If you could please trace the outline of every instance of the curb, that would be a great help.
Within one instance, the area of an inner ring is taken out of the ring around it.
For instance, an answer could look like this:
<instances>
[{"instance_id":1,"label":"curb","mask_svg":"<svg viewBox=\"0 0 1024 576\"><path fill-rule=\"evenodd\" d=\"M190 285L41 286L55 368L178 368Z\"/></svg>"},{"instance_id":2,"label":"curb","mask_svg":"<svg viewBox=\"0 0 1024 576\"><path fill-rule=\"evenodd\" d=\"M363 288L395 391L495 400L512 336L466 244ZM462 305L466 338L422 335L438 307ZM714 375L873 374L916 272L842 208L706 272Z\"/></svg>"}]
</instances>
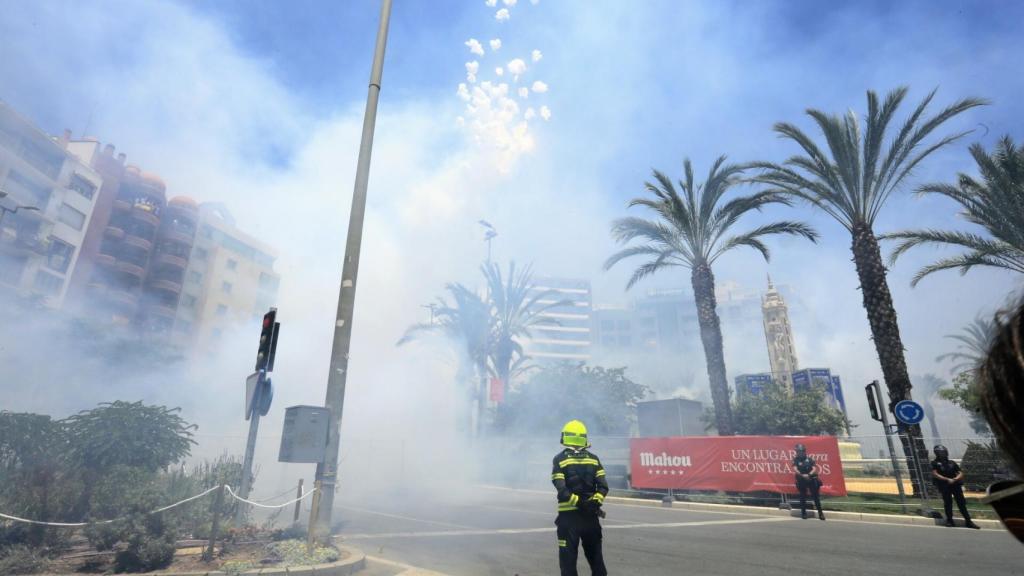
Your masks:
<instances>
[{"instance_id":1,"label":"curb","mask_svg":"<svg viewBox=\"0 0 1024 576\"><path fill-rule=\"evenodd\" d=\"M827 511L828 518L849 521L891 524L929 526L942 526L945 521L920 516L833 511ZM799 510L783 510L754 506L702 503L676 501L665 507L696 511L723 512L742 514L770 516L799 516ZM650 500L608 496L605 501L637 506L660 507L665 505L659 500ZM987 520L977 519L975 523L983 528L1001 530L1003 525L997 520ZM957 526L963 526L963 520L956 519Z\"/></svg>"},{"instance_id":2,"label":"curb","mask_svg":"<svg viewBox=\"0 0 1024 576\"><path fill-rule=\"evenodd\" d=\"M366 565L366 557L362 551L353 547L337 545L338 549L349 554L348 558L333 563L308 566L278 567L267 567L232 573L232 576L256 576L260 575L277 576L349 576L363 570ZM228 576L228 572L214 571L186 572L155 572L139 573L138 576Z\"/></svg>"}]
</instances>

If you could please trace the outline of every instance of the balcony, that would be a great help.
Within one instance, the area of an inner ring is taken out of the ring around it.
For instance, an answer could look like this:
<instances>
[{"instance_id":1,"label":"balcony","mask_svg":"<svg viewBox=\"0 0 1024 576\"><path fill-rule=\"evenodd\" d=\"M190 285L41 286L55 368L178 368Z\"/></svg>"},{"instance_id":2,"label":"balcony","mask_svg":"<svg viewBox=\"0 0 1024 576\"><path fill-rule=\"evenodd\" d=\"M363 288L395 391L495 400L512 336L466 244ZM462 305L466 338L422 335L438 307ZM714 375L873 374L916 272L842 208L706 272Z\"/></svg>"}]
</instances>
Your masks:
<instances>
[{"instance_id":1,"label":"balcony","mask_svg":"<svg viewBox=\"0 0 1024 576\"><path fill-rule=\"evenodd\" d=\"M115 265L116 261L115 257L108 254L100 253L95 256L95 263L100 266L112 268Z\"/></svg>"},{"instance_id":2,"label":"balcony","mask_svg":"<svg viewBox=\"0 0 1024 576\"><path fill-rule=\"evenodd\" d=\"M120 212L129 212L132 207L131 203L123 199L117 198L113 203L113 210Z\"/></svg>"},{"instance_id":3,"label":"balcony","mask_svg":"<svg viewBox=\"0 0 1024 576\"><path fill-rule=\"evenodd\" d=\"M138 203L133 206L131 211L132 217L140 221L155 227L159 225L160 221L159 217L152 211L150 206Z\"/></svg>"},{"instance_id":4,"label":"balcony","mask_svg":"<svg viewBox=\"0 0 1024 576\"><path fill-rule=\"evenodd\" d=\"M184 270L188 265L188 259L168 253L162 253L156 257L156 264L159 266L164 266Z\"/></svg>"},{"instance_id":5,"label":"balcony","mask_svg":"<svg viewBox=\"0 0 1024 576\"><path fill-rule=\"evenodd\" d=\"M145 273L144 267L125 261L118 261L115 268L120 272L141 281Z\"/></svg>"},{"instance_id":6,"label":"balcony","mask_svg":"<svg viewBox=\"0 0 1024 576\"><path fill-rule=\"evenodd\" d=\"M153 245L152 241L146 239L132 234L124 236L124 244L141 250L145 252L149 252L152 249Z\"/></svg>"},{"instance_id":7,"label":"balcony","mask_svg":"<svg viewBox=\"0 0 1024 576\"><path fill-rule=\"evenodd\" d=\"M176 316L177 312L175 308L166 304L158 302L151 302L146 307L147 315L152 316L160 317L173 320Z\"/></svg>"},{"instance_id":8,"label":"balcony","mask_svg":"<svg viewBox=\"0 0 1024 576\"><path fill-rule=\"evenodd\" d=\"M137 307L138 301L138 296L134 293L122 290L111 290L107 292L107 297L111 304L122 310L128 311L132 311Z\"/></svg>"},{"instance_id":9,"label":"balcony","mask_svg":"<svg viewBox=\"0 0 1024 576\"><path fill-rule=\"evenodd\" d=\"M170 293L176 296L181 293L182 284L174 281L163 279L153 281L148 285L151 290L162 291Z\"/></svg>"},{"instance_id":10,"label":"balcony","mask_svg":"<svg viewBox=\"0 0 1024 576\"><path fill-rule=\"evenodd\" d=\"M104 231L104 235L108 238L115 240L119 240L125 237L125 232L123 229L113 225L109 225Z\"/></svg>"},{"instance_id":11,"label":"balcony","mask_svg":"<svg viewBox=\"0 0 1024 576\"><path fill-rule=\"evenodd\" d=\"M0 237L0 250L9 255L18 257L34 255L46 255L48 251L49 245L47 241L37 236L24 236L19 235L10 240L7 240Z\"/></svg>"},{"instance_id":12,"label":"balcony","mask_svg":"<svg viewBox=\"0 0 1024 576\"><path fill-rule=\"evenodd\" d=\"M163 240L177 243L188 247L192 246L194 239L194 234L190 234L182 231L171 228L167 228L160 231L160 238Z\"/></svg>"}]
</instances>

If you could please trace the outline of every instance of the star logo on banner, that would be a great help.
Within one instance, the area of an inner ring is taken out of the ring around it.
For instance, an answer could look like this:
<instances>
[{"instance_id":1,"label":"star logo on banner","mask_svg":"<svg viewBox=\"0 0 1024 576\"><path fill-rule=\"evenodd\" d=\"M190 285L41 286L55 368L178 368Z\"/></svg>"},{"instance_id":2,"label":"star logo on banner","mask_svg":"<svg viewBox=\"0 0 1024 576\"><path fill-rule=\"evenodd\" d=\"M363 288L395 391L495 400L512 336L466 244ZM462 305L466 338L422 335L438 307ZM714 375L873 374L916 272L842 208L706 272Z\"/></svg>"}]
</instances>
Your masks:
<instances>
[{"instance_id":1,"label":"star logo on banner","mask_svg":"<svg viewBox=\"0 0 1024 576\"><path fill-rule=\"evenodd\" d=\"M677 474L676 470L671 470L671 475L675 475Z\"/></svg>"},{"instance_id":2,"label":"star logo on banner","mask_svg":"<svg viewBox=\"0 0 1024 576\"><path fill-rule=\"evenodd\" d=\"M657 475L660 475L661 474L661 470L656 470L653 472Z\"/></svg>"}]
</instances>

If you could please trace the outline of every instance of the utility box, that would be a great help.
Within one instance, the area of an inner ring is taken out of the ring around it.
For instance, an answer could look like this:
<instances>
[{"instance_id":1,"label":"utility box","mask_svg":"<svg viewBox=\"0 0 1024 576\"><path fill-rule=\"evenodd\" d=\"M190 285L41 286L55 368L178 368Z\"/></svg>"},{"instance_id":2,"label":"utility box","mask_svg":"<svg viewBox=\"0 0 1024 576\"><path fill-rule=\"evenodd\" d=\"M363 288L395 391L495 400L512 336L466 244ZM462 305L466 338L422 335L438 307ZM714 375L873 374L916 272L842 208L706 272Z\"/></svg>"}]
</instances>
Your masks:
<instances>
[{"instance_id":1,"label":"utility box","mask_svg":"<svg viewBox=\"0 0 1024 576\"><path fill-rule=\"evenodd\" d=\"M286 408L281 444L279 454L279 461L291 463L319 463L323 460L328 437L329 418L330 414L328 408L316 406L295 406Z\"/></svg>"},{"instance_id":2,"label":"utility box","mask_svg":"<svg viewBox=\"0 0 1024 576\"><path fill-rule=\"evenodd\" d=\"M637 402L637 418L640 437L699 436L707 435L701 420L703 408L701 402L677 398L673 399Z\"/></svg>"}]
</instances>

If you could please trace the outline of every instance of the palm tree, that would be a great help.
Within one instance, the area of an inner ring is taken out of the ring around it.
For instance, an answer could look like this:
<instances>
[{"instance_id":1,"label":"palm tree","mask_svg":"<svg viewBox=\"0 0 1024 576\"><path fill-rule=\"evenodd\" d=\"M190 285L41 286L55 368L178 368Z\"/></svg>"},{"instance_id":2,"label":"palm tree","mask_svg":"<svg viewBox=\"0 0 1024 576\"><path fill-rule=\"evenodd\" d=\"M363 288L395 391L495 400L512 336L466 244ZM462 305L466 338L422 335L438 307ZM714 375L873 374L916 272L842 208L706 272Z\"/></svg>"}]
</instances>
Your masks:
<instances>
[{"instance_id":1,"label":"palm tree","mask_svg":"<svg viewBox=\"0 0 1024 576\"><path fill-rule=\"evenodd\" d=\"M550 319L544 316L544 312L553 307L562 305L567 302L552 300L558 293L552 290L533 291L533 277L529 266L517 272L515 262L510 262L506 280L497 264L486 263L481 269L486 279L488 299L492 321L491 345L489 353L493 375L503 387L508 386L512 377L528 369L528 359L520 340L531 338L530 328L537 325L555 323Z\"/></svg>"},{"instance_id":2,"label":"palm tree","mask_svg":"<svg viewBox=\"0 0 1024 576\"><path fill-rule=\"evenodd\" d=\"M790 157L784 164L758 163L765 171L753 180L769 185L768 191L803 199L830 215L852 234L851 247L871 331L890 399L890 408L898 401L911 398L911 386L897 319L878 242L873 229L876 220L886 202L920 163L931 154L965 136L965 132L953 133L926 145L925 140L943 123L968 110L987 103L975 97L959 100L928 119L924 115L936 92L928 94L905 120L886 147L886 130L907 93L906 86L889 91L882 103L874 91L867 91L868 110L862 133L860 120L852 110L842 117L813 109L806 110L824 136L828 149L824 151L802 130L790 123L778 123L773 127L777 134L798 144L805 154ZM919 425L906 427L922 456L926 454ZM904 444L908 462L912 461L912 448Z\"/></svg>"},{"instance_id":3,"label":"palm tree","mask_svg":"<svg viewBox=\"0 0 1024 576\"><path fill-rule=\"evenodd\" d=\"M551 300L554 291L533 291L533 282L530 267L517 271L515 263L510 262L506 280L497 264L485 264L480 268L487 285L486 296L482 297L476 292L458 283L448 284L446 288L453 300L452 305L440 297L435 304L431 323L411 325L397 344L403 345L425 332L439 332L462 348L460 356L468 360L470 365L460 362L457 379L463 383L475 372L470 386L471 414L469 427L474 436L479 435L489 378L497 378L501 386L508 386L511 378L528 369L526 356L521 340L530 337L530 328L538 324L551 323L542 313L565 302Z\"/></svg>"},{"instance_id":4,"label":"palm tree","mask_svg":"<svg viewBox=\"0 0 1024 576\"><path fill-rule=\"evenodd\" d=\"M958 342L956 350L936 357L937 361L951 360L955 362L951 369L951 373L972 372L977 371L986 358L998 327L993 319L978 316L974 321L963 328L959 334L952 334L945 336Z\"/></svg>"},{"instance_id":5,"label":"palm tree","mask_svg":"<svg viewBox=\"0 0 1024 576\"><path fill-rule=\"evenodd\" d=\"M634 198L628 206L640 206L652 210L656 217L652 220L636 217L619 218L612 224L612 235L623 246L635 240L640 241L612 255L605 263L606 271L623 259L641 255L650 259L635 269L627 285L627 290L644 278L666 268L681 267L690 271L718 432L722 435L734 434L724 358L723 341L715 294L715 283L712 266L719 257L735 248L746 246L759 251L767 261L771 255L762 238L777 234L798 235L816 242L817 233L804 223L785 221L775 222L734 234L733 229L742 216L771 204L790 204L787 196L771 190L723 201L725 194L741 180L744 166L726 163L726 156L716 159L703 184L696 183L690 159L684 161L685 179L679 182L682 197L668 177L657 170L653 171L655 182L646 182L645 187L655 198Z\"/></svg>"},{"instance_id":6,"label":"palm tree","mask_svg":"<svg viewBox=\"0 0 1024 576\"><path fill-rule=\"evenodd\" d=\"M449 283L445 287L452 299L452 304L442 297L437 298L430 323L419 323L409 327L397 344L401 346L428 332L441 333L458 347L457 381L461 385L468 384L469 409L467 427L471 435L476 436L479 430L479 415L488 372L488 363L492 347L491 337L493 324L489 306L476 292L458 283ZM475 371L477 378L470 378Z\"/></svg>"},{"instance_id":7,"label":"palm tree","mask_svg":"<svg viewBox=\"0 0 1024 576\"><path fill-rule=\"evenodd\" d=\"M896 239L901 241L891 255L891 263L913 247L929 244L955 246L968 249L965 253L940 260L919 270L912 280L914 286L925 276L941 270L959 269L962 275L975 266L990 266L1024 273L1024 148L1017 148L1010 136L1000 139L994 153L989 155L979 143L974 144L969 148L982 177L981 182L962 172L956 184L933 183L920 187L918 192L937 194L950 198L963 207L962 216L968 221L984 228L992 237L988 238L971 233L930 229L904 231L883 235L882 239Z\"/></svg>"},{"instance_id":8,"label":"palm tree","mask_svg":"<svg viewBox=\"0 0 1024 576\"><path fill-rule=\"evenodd\" d=\"M929 422L932 442L936 444L942 443L938 428L932 399L938 395L939 390L945 388L949 383L945 380L933 374L927 374L915 379L918 384L917 388L921 391L920 398L921 403L926 416Z\"/></svg>"}]
</instances>

